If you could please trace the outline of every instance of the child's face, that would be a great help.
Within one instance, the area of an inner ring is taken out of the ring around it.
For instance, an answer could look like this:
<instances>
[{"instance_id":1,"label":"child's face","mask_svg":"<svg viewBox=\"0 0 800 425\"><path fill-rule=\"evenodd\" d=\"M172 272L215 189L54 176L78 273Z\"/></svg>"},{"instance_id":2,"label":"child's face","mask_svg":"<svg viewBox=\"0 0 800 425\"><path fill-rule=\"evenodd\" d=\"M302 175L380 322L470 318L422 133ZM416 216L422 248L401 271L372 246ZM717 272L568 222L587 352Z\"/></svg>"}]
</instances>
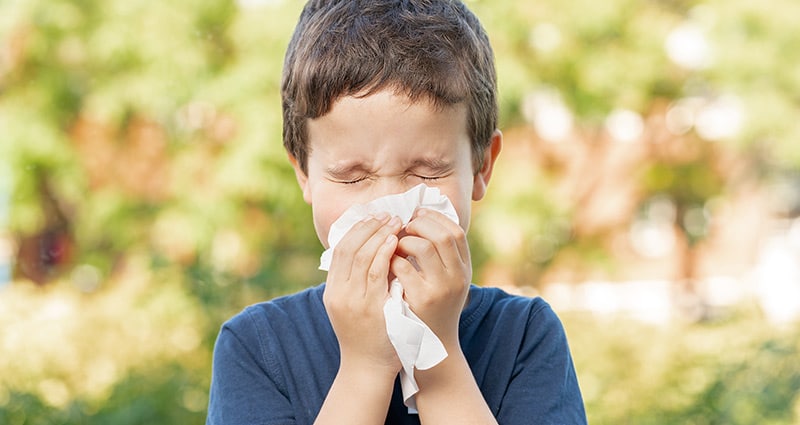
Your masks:
<instances>
[{"instance_id":1,"label":"child's face","mask_svg":"<svg viewBox=\"0 0 800 425\"><path fill-rule=\"evenodd\" d=\"M385 195L401 193L421 183L437 188L451 200L458 214L461 226L466 231L469 224L471 201L482 199L491 173L491 169L500 147L500 133L496 133L485 155L484 166L476 174L473 169L470 141L467 131L467 114L464 104L438 110L426 101L410 103L407 97L385 90L363 98L345 97L336 102L329 113L319 118L310 120L307 125L309 145L307 175L301 171L296 161L292 160L305 199L312 207L315 229L324 246L328 248L327 238L331 224L350 206L367 202Z\"/></svg>"}]
</instances>

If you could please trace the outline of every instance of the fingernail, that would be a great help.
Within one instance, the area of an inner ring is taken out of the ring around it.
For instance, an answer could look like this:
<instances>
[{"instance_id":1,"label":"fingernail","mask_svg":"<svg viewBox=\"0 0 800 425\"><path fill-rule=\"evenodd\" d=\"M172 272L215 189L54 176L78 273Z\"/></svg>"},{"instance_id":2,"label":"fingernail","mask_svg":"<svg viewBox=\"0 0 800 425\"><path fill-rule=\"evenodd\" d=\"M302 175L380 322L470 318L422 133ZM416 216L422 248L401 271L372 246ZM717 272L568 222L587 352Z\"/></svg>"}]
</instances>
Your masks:
<instances>
[{"instance_id":1,"label":"fingernail","mask_svg":"<svg viewBox=\"0 0 800 425\"><path fill-rule=\"evenodd\" d=\"M374 218L380 221L384 221L388 219L389 218L389 214L385 212L380 212L376 214L374 214Z\"/></svg>"},{"instance_id":2,"label":"fingernail","mask_svg":"<svg viewBox=\"0 0 800 425\"><path fill-rule=\"evenodd\" d=\"M393 216L389 222L388 224L392 226L396 226L401 224L401 221L399 217L395 216Z\"/></svg>"}]
</instances>

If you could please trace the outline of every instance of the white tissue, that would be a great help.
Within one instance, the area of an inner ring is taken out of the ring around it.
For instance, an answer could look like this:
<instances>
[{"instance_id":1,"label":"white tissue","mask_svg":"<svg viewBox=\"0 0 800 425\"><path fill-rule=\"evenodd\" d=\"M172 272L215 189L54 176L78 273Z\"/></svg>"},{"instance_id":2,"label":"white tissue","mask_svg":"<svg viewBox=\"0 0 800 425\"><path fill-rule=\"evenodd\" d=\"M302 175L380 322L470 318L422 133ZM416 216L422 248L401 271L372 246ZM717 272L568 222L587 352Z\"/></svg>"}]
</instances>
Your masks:
<instances>
[{"instance_id":1,"label":"white tissue","mask_svg":"<svg viewBox=\"0 0 800 425\"><path fill-rule=\"evenodd\" d=\"M404 401L410 411L416 408L414 396L419 390L413 375L414 369L426 370L438 364L447 357L447 353L441 341L423 321L412 312L408 304L403 298L403 288L398 279L393 279L390 288L390 297L384 305L384 314L388 336L394 347L403 366L400 372L400 378ZM427 208L440 212L458 224L458 216L451 202L435 188L421 184L404 193L382 197L365 204L354 205L343 213L331 226L328 236L329 247L320 258L320 270L329 270L333 249L352 226L366 217L383 212L399 217L404 225L408 224L416 208Z\"/></svg>"}]
</instances>

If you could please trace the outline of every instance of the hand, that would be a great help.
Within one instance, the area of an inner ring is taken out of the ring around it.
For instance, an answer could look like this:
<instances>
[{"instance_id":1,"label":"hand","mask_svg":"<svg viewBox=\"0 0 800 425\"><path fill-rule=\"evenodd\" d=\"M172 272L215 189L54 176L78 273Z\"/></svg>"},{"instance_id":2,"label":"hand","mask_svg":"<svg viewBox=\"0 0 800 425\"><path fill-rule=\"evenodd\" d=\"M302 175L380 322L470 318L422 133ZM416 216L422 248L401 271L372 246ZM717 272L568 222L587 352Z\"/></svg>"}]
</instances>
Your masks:
<instances>
[{"instance_id":1,"label":"hand","mask_svg":"<svg viewBox=\"0 0 800 425\"><path fill-rule=\"evenodd\" d=\"M449 352L460 349L458 337L458 326L460 315L465 303L472 275L470 255L465 232L461 227L439 212L419 208L405 230L405 235L400 238L396 254L392 259L390 269L398 278L403 285L406 299L412 309L431 329L441 340Z\"/></svg>"},{"instance_id":2,"label":"hand","mask_svg":"<svg viewBox=\"0 0 800 425\"><path fill-rule=\"evenodd\" d=\"M402 366L387 336L382 308L389 295L389 264L398 242L397 234L402 226L398 217L390 218L385 214L376 217L370 217L354 225L334 249L323 298L324 304L340 346L341 358L341 369L352 366L353 370L368 370L384 372L393 379Z\"/></svg>"}]
</instances>

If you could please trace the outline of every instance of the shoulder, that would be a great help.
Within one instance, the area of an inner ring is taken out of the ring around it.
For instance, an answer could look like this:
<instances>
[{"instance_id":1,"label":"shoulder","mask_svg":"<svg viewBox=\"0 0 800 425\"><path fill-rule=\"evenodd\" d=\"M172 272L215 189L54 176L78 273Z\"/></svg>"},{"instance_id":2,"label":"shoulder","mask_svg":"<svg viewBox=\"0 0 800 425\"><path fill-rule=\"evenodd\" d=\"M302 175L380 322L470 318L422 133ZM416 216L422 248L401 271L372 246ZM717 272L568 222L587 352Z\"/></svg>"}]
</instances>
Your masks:
<instances>
[{"instance_id":1,"label":"shoulder","mask_svg":"<svg viewBox=\"0 0 800 425\"><path fill-rule=\"evenodd\" d=\"M565 332L560 320L549 304L543 298L512 294L497 288L473 286L470 291L470 303L462 319L462 347L488 404L496 414L499 423L529 423L531 417L539 418L543 423L586 423L581 396Z\"/></svg>"},{"instance_id":2,"label":"shoulder","mask_svg":"<svg viewBox=\"0 0 800 425\"><path fill-rule=\"evenodd\" d=\"M558 320L555 313L547 302L540 297L530 297L517 294L512 294L502 289L494 287L484 287L473 285L470 290L470 303L462 320L467 321L491 318L521 322Z\"/></svg>"},{"instance_id":3,"label":"shoulder","mask_svg":"<svg viewBox=\"0 0 800 425\"><path fill-rule=\"evenodd\" d=\"M291 395L297 394L297 388L309 388L317 375L311 375L306 372L323 363L330 354L323 349L314 349L320 345L318 335L327 335L327 317L321 304L321 287L315 287L290 295L248 306L224 323L215 342L209 403L209 423L265 423L265 415L277 415L290 418L295 412L292 408ZM259 405L264 409L255 410L244 407Z\"/></svg>"},{"instance_id":4,"label":"shoulder","mask_svg":"<svg viewBox=\"0 0 800 425\"><path fill-rule=\"evenodd\" d=\"M314 351L308 349L322 341L328 342L332 331L322 303L323 286L321 285L290 295L283 296L267 301L248 306L228 320L222 325L215 344L215 362L224 362L228 359L248 358L260 368L277 375L282 375L281 366L299 354Z\"/></svg>"},{"instance_id":5,"label":"shoulder","mask_svg":"<svg viewBox=\"0 0 800 425\"><path fill-rule=\"evenodd\" d=\"M283 334L287 331L303 327L317 326L328 322L322 301L323 286L319 285L290 295L283 296L248 306L226 321L222 326L221 333L230 333L240 340L252 343L259 342L262 348L265 343L264 339L271 336Z\"/></svg>"},{"instance_id":6,"label":"shoulder","mask_svg":"<svg viewBox=\"0 0 800 425\"><path fill-rule=\"evenodd\" d=\"M462 316L462 330L466 334L478 336L485 341L497 341L497 346L515 347L524 351L526 346L531 349L539 347L540 353L545 347L557 351L568 351L566 333L560 318L545 300L537 296L532 297L510 293L498 288L472 286L470 293L471 298L469 307Z\"/></svg>"}]
</instances>

